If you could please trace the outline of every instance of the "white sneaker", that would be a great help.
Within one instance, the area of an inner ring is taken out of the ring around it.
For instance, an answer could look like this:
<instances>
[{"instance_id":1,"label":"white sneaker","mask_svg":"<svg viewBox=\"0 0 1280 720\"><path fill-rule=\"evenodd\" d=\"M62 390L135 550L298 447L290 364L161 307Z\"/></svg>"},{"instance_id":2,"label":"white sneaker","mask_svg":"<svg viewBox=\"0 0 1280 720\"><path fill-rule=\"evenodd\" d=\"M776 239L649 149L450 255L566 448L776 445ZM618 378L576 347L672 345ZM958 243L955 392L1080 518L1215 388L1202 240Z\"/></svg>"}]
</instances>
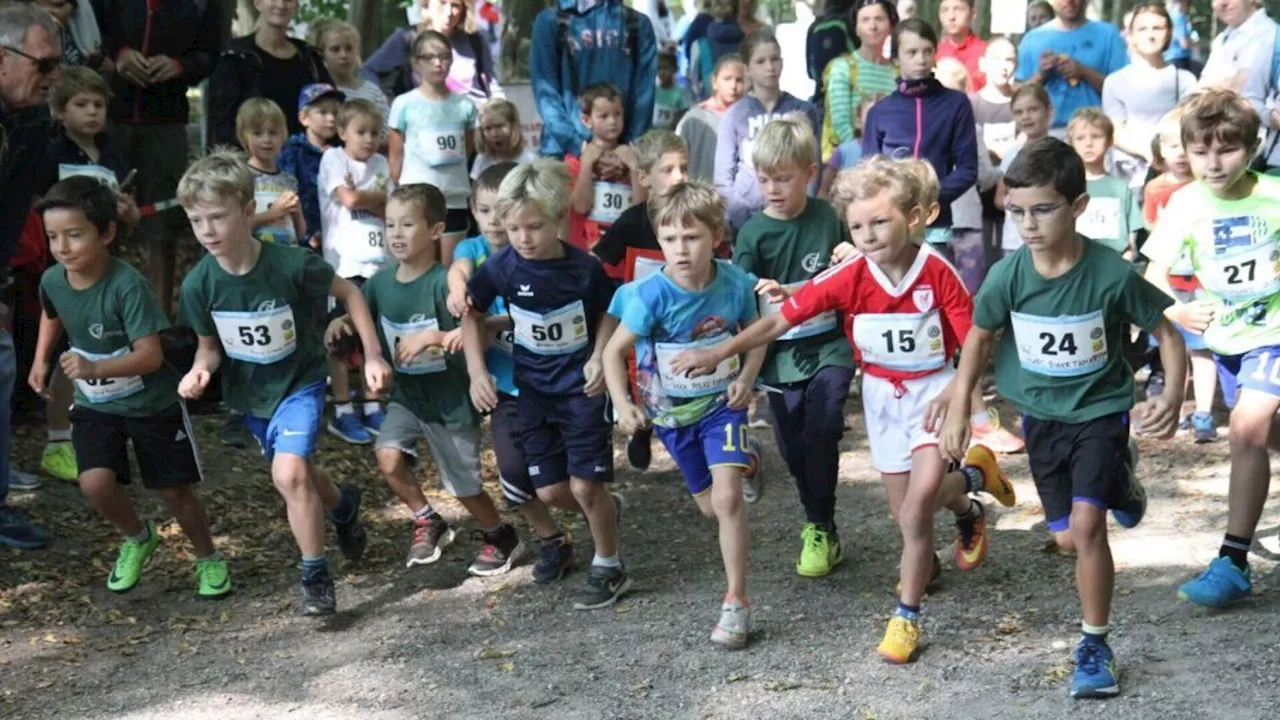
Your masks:
<instances>
[{"instance_id":1,"label":"white sneaker","mask_svg":"<svg viewBox=\"0 0 1280 720\"><path fill-rule=\"evenodd\" d=\"M744 605L736 598L729 598L723 604L719 621L711 633L711 641L716 644L729 649L740 649L746 646L750 631L750 608Z\"/></svg>"},{"instance_id":2,"label":"white sneaker","mask_svg":"<svg viewBox=\"0 0 1280 720\"><path fill-rule=\"evenodd\" d=\"M753 437L749 437L748 442L748 452L752 458L752 465L744 471L742 493L744 501L749 504L757 503L763 496L765 489L765 476L762 470L762 453L760 443Z\"/></svg>"}]
</instances>

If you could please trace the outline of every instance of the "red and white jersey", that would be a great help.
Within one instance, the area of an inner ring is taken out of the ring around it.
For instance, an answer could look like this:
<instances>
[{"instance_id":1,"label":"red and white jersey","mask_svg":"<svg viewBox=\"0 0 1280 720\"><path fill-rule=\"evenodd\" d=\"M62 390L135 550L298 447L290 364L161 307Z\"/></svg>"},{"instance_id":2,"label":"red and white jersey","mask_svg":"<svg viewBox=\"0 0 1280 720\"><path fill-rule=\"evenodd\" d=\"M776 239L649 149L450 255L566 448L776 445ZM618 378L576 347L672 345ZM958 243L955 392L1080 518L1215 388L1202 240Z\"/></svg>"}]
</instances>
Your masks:
<instances>
[{"instance_id":1,"label":"red and white jersey","mask_svg":"<svg viewBox=\"0 0 1280 720\"><path fill-rule=\"evenodd\" d=\"M920 249L914 262L900 283L894 285L878 265L861 255L828 269L803 286L783 304L781 312L793 326L821 313L833 310L842 312L846 319L846 333L853 347L856 359L867 374L893 380L902 380L927 376L945 367L955 355L972 325L973 301L954 267L927 244Z\"/></svg>"}]
</instances>

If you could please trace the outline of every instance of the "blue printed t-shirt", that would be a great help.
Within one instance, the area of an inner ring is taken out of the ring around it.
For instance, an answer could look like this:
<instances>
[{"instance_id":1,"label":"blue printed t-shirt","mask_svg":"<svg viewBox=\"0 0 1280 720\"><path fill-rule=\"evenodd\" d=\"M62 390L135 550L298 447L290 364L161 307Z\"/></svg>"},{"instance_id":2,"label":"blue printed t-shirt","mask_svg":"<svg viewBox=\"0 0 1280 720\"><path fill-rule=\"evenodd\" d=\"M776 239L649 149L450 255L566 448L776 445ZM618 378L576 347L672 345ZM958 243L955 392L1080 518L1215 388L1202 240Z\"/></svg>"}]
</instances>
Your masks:
<instances>
[{"instance_id":1,"label":"blue printed t-shirt","mask_svg":"<svg viewBox=\"0 0 1280 720\"><path fill-rule=\"evenodd\" d=\"M520 393L513 380L513 361L512 354L513 332L509 329L499 333L486 350L485 356L488 369L494 380L499 392L514 396ZM488 240L482 234L464 240L455 247L454 254L455 260L470 260L475 270L481 267L492 253ZM502 297L497 297L488 308L488 315L507 315L506 303Z\"/></svg>"},{"instance_id":2,"label":"blue printed t-shirt","mask_svg":"<svg viewBox=\"0 0 1280 720\"><path fill-rule=\"evenodd\" d=\"M644 399L645 412L660 426L681 427L695 423L723 402L723 393L741 371L741 357L734 356L721 363L711 375L691 379L669 371L669 360L681 350L716 345L731 338L741 326L754 320L758 315L754 276L723 260L715 260L715 277L708 287L700 291L682 289L662 271L620 287L608 310L637 338L637 382Z\"/></svg>"},{"instance_id":3,"label":"blue printed t-shirt","mask_svg":"<svg viewBox=\"0 0 1280 720\"><path fill-rule=\"evenodd\" d=\"M1061 29L1054 21L1041 26L1024 35L1018 50L1018 61L1015 79L1020 82L1028 81L1039 69L1041 54L1046 51L1068 56L1105 77L1129 64L1128 50L1117 29L1112 24L1088 20L1083 26L1070 30ZM1073 84L1055 70L1049 72L1044 79L1044 87L1050 96L1055 112L1053 128L1065 127L1077 109L1101 105L1101 92L1082 80Z\"/></svg>"},{"instance_id":4,"label":"blue printed t-shirt","mask_svg":"<svg viewBox=\"0 0 1280 720\"><path fill-rule=\"evenodd\" d=\"M467 286L474 307L488 307L498 298L504 298L513 323L513 375L516 385L523 390L546 395L569 395L582 393L584 388L583 368L592 354L598 323L613 297L615 287L597 260L586 252L561 242L563 257L545 260L526 260L510 246L493 255L478 268Z\"/></svg>"}]
</instances>

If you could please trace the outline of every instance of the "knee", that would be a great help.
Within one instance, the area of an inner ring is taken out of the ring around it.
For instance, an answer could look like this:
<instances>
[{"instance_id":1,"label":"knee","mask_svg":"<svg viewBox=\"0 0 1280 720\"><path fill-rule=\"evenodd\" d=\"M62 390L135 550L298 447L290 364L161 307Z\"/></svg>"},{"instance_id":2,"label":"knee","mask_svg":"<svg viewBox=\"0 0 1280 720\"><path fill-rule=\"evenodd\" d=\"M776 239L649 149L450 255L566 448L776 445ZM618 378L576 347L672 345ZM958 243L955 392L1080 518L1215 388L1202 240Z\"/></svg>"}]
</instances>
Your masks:
<instances>
[{"instance_id":1,"label":"knee","mask_svg":"<svg viewBox=\"0 0 1280 720\"><path fill-rule=\"evenodd\" d=\"M380 448L375 452L378 469L385 476L392 476L398 473L404 465L404 455L401 451L394 448Z\"/></svg>"},{"instance_id":2,"label":"knee","mask_svg":"<svg viewBox=\"0 0 1280 720\"><path fill-rule=\"evenodd\" d=\"M1105 510L1089 505L1087 506L1078 506L1071 512L1069 535L1071 540L1077 549L1106 542L1106 519Z\"/></svg>"},{"instance_id":3,"label":"knee","mask_svg":"<svg viewBox=\"0 0 1280 720\"><path fill-rule=\"evenodd\" d=\"M117 483L115 473L107 470L91 470L80 474L78 480L79 485L83 494L91 498L100 498L109 496L117 492Z\"/></svg>"},{"instance_id":4,"label":"knee","mask_svg":"<svg viewBox=\"0 0 1280 720\"><path fill-rule=\"evenodd\" d=\"M575 494L570 490L569 483L565 482L536 489L536 495L543 503L564 509L574 509L578 504L575 500Z\"/></svg>"},{"instance_id":5,"label":"knee","mask_svg":"<svg viewBox=\"0 0 1280 720\"><path fill-rule=\"evenodd\" d=\"M300 457L295 459L277 459L273 464L272 474L274 483L279 492L286 496L293 496L306 493L310 488L310 480L306 461Z\"/></svg>"},{"instance_id":6,"label":"knee","mask_svg":"<svg viewBox=\"0 0 1280 720\"><path fill-rule=\"evenodd\" d=\"M711 494L711 508L713 516L720 518L727 518L736 516L745 511L745 503L743 499L740 484L734 483L726 483L720 486L713 486Z\"/></svg>"},{"instance_id":7,"label":"knee","mask_svg":"<svg viewBox=\"0 0 1280 720\"><path fill-rule=\"evenodd\" d=\"M718 511L713 499L710 488L702 494L692 496L699 510L704 517L708 519L716 519Z\"/></svg>"},{"instance_id":8,"label":"knee","mask_svg":"<svg viewBox=\"0 0 1280 720\"><path fill-rule=\"evenodd\" d=\"M1058 548L1063 551L1070 552L1075 551L1075 544L1070 530L1053 532L1053 538Z\"/></svg>"},{"instance_id":9,"label":"knee","mask_svg":"<svg viewBox=\"0 0 1280 720\"><path fill-rule=\"evenodd\" d=\"M591 511L603 498L607 499L607 492L604 485L598 482L571 480L569 484L572 496L585 511Z\"/></svg>"},{"instance_id":10,"label":"knee","mask_svg":"<svg viewBox=\"0 0 1280 720\"><path fill-rule=\"evenodd\" d=\"M897 516L898 525L904 541L919 540L927 539L932 526L933 514L931 510L912 503L905 503L898 509Z\"/></svg>"},{"instance_id":11,"label":"knee","mask_svg":"<svg viewBox=\"0 0 1280 720\"><path fill-rule=\"evenodd\" d=\"M1260 422L1256 417L1238 412L1233 412L1230 418L1229 431L1229 444L1232 450L1246 450L1266 447L1271 430L1271 418L1269 417Z\"/></svg>"}]
</instances>

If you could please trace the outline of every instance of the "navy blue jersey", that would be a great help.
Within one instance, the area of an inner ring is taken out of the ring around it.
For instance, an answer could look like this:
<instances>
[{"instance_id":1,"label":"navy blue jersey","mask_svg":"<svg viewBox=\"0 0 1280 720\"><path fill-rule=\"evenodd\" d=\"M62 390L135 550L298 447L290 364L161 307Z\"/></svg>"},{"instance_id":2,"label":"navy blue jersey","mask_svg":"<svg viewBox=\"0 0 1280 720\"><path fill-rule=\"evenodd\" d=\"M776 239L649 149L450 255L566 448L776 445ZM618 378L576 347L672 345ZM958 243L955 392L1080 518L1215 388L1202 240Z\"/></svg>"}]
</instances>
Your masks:
<instances>
[{"instance_id":1,"label":"navy blue jersey","mask_svg":"<svg viewBox=\"0 0 1280 720\"><path fill-rule=\"evenodd\" d=\"M565 257L551 260L526 260L508 245L477 268L467 287L474 308L488 308L497 297L504 298L513 324L514 381L519 390L551 395L580 394L584 389L583 367L592 354L598 322L612 299L614 288L598 260L584 251L563 243Z\"/></svg>"}]
</instances>

